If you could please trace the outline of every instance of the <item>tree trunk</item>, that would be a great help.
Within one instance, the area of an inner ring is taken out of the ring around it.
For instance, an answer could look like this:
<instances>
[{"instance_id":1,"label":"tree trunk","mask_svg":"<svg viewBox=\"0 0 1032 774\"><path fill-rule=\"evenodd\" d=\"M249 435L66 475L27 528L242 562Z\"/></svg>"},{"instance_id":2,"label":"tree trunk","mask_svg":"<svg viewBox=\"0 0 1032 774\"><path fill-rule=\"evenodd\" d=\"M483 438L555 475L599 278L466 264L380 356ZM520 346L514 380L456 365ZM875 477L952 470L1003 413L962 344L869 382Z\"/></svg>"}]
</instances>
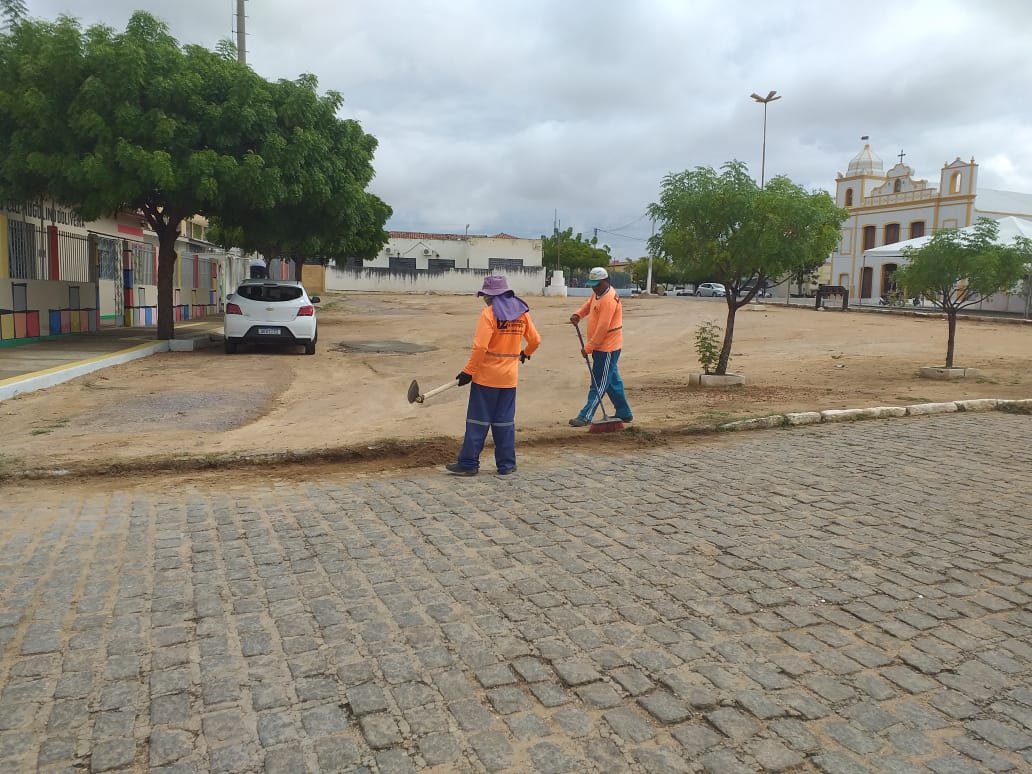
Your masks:
<instances>
[{"instance_id":1,"label":"tree trunk","mask_svg":"<svg viewBox=\"0 0 1032 774\"><path fill-rule=\"evenodd\" d=\"M718 375L725 375L727 370L731 353L734 329L735 317L737 309L733 298L727 297L728 310L723 341L718 362L715 373Z\"/></svg>"},{"instance_id":2,"label":"tree trunk","mask_svg":"<svg viewBox=\"0 0 1032 774\"><path fill-rule=\"evenodd\" d=\"M948 323L948 340L945 368L953 368L954 359L955 339L957 320L957 309L951 308L947 311Z\"/></svg>"},{"instance_id":3,"label":"tree trunk","mask_svg":"<svg viewBox=\"0 0 1032 774\"><path fill-rule=\"evenodd\" d=\"M160 215L156 218L151 218L151 224L159 239L158 267L157 332L157 340L170 340L174 338L175 320L173 305L175 265L177 260L175 245L179 232L180 221L166 222Z\"/></svg>"}]
</instances>

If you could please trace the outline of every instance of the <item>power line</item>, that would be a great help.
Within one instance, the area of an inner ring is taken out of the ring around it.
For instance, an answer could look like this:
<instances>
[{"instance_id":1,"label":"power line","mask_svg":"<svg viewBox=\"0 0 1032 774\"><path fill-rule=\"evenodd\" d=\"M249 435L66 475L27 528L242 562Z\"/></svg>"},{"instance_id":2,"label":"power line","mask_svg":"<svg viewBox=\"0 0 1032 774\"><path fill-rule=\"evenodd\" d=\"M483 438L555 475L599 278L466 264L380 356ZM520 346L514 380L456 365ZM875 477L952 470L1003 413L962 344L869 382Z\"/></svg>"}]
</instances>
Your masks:
<instances>
[{"instance_id":1,"label":"power line","mask_svg":"<svg viewBox=\"0 0 1032 774\"><path fill-rule=\"evenodd\" d=\"M644 213L628 223L618 227L613 228L612 231L604 230L600 226L598 230L603 231L607 233L612 233L615 231L620 231L633 225L637 223L648 216L648 213Z\"/></svg>"},{"instance_id":2,"label":"power line","mask_svg":"<svg viewBox=\"0 0 1032 774\"><path fill-rule=\"evenodd\" d=\"M643 242L648 241L648 237L639 237L633 236L617 233L603 229L599 228L596 230L601 233L607 234L625 239L628 239L636 241L641 241Z\"/></svg>"}]
</instances>

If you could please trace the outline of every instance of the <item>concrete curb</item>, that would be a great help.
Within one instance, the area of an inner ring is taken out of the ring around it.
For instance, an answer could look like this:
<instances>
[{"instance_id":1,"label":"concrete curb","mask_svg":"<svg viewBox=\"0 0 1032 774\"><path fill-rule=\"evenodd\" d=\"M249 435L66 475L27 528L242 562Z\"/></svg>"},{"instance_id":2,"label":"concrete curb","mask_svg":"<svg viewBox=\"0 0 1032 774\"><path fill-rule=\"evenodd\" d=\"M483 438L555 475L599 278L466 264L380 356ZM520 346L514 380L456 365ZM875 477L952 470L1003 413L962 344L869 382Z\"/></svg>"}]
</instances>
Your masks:
<instances>
[{"instance_id":1,"label":"concrete curb","mask_svg":"<svg viewBox=\"0 0 1032 774\"><path fill-rule=\"evenodd\" d=\"M730 432L825 423L833 423L906 416L917 416L959 412L969 412L999 410L1014 413L1032 413L1032 399L1013 400L997 399L973 399L950 402L914 404L905 406L876 407L779 414L724 423L716 427L717 432Z\"/></svg>"},{"instance_id":2,"label":"concrete curb","mask_svg":"<svg viewBox=\"0 0 1032 774\"><path fill-rule=\"evenodd\" d=\"M106 354L36 372L28 377L18 377L0 381L0 401L22 394L48 388L110 366L125 363L160 352L170 351L169 341L157 341L152 343L141 344L113 354Z\"/></svg>"},{"instance_id":3,"label":"concrete curb","mask_svg":"<svg viewBox=\"0 0 1032 774\"><path fill-rule=\"evenodd\" d=\"M14 377L0 381L0 402L23 394L51 387L107 367L122 364L154 354L162 352L188 352L208 348L221 342L221 336L215 337L212 333L169 340L149 342L130 347L113 353L108 353L38 371L26 376Z\"/></svg>"}]
</instances>

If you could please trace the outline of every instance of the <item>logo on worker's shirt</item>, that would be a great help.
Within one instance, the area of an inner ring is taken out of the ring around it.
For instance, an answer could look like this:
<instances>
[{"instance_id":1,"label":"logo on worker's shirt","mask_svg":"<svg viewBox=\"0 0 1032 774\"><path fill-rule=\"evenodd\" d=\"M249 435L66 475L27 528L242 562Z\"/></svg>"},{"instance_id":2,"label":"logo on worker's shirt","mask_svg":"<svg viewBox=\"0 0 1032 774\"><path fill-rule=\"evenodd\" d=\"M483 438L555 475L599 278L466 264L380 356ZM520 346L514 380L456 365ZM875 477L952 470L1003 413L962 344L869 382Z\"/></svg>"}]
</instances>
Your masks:
<instances>
[{"instance_id":1,"label":"logo on worker's shirt","mask_svg":"<svg viewBox=\"0 0 1032 774\"><path fill-rule=\"evenodd\" d=\"M517 334L522 336L525 330L526 326L525 322L521 319L515 320L496 320L497 329L508 334Z\"/></svg>"}]
</instances>

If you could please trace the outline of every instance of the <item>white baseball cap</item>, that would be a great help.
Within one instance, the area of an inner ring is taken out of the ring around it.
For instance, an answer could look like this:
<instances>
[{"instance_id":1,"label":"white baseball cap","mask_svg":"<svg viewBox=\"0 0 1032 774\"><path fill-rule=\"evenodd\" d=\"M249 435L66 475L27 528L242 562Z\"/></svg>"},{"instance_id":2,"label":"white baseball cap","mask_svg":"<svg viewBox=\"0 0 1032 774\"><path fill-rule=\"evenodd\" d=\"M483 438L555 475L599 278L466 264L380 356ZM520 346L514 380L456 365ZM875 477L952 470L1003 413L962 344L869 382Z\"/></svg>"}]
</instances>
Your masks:
<instances>
[{"instance_id":1,"label":"white baseball cap","mask_svg":"<svg viewBox=\"0 0 1032 774\"><path fill-rule=\"evenodd\" d=\"M592 287L598 284L602 280L608 279L609 275L606 269L602 267L595 267L590 270L588 279L586 283L587 287Z\"/></svg>"}]
</instances>

